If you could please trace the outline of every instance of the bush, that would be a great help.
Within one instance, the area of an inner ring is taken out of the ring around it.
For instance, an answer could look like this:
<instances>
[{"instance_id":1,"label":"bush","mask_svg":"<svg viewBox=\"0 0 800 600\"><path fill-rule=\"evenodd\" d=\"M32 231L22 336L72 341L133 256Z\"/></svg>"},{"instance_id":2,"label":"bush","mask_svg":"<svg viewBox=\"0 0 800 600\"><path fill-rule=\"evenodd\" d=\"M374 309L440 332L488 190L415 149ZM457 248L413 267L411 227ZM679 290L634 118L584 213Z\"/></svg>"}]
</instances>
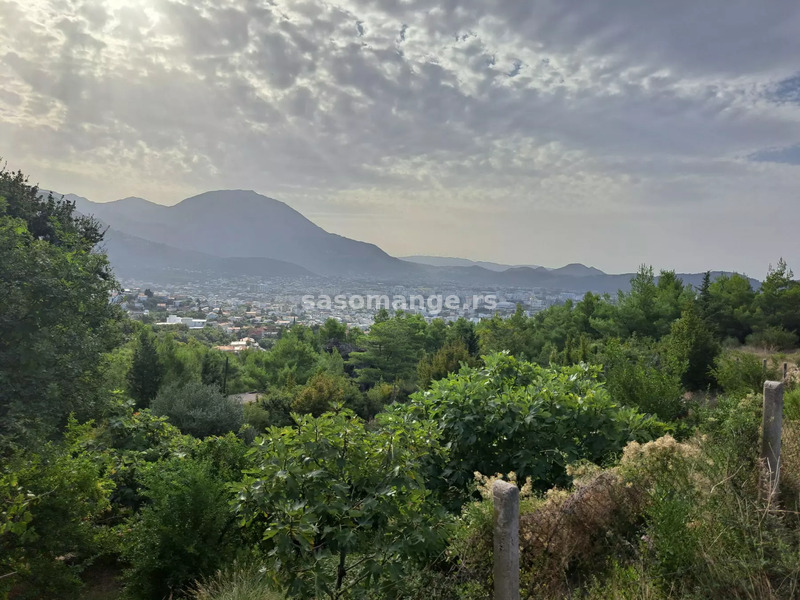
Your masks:
<instances>
[{"instance_id":1,"label":"bush","mask_svg":"<svg viewBox=\"0 0 800 600\"><path fill-rule=\"evenodd\" d=\"M535 489L544 490L555 484L563 485L569 482L565 465L584 459L598 463L605 461L621 450L628 441L653 439L665 431L663 423L615 403L598 379L599 368L581 365L556 369L546 368L502 354L484 356L485 369L465 368L458 374L433 383L430 391L416 393L408 405L395 405L393 412L436 423L443 443L450 449L443 463L433 465L434 477L441 477L460 494L462 501L469 492L474 472L499 473L515 471L522 480L531 477Z\"/></svg>"},{"instance_id":2,"label":"bush","mask_svg":"<svg viewBox=\"0 0 800 600\"><path fill-rule=\"evenodd\" d=\"M126 590L137 598L160 599L180 591L197 578L211 575L233 558L238 539L234 516L229 507L228 483L221 477L210 462L186 458L174 458L148 466L140 476L145 496L149 502L132 521L128 536L125 541L124 556L132 566L125 572Z\"/></svg>"},{"instance_id":3,"label":"bush","mask_svg":"<svg viewBox=\"0 0 800 600\"><path fill-rule=\"evenodd\" d=\"M233 431L238 431L244 421L242 405L237 402L226 398L215 385L205 385L193 382L184 385L172 384L163 388L152 402L152 410L155 414L164 415L184 433L200 438L212 435L221 435Z\"/></svg>"},{"instance_id":4,"label":"bush","mask_svg":"<svg viewBox=\"0 0 800 600\"><path fill-rule=\"evenodd\" d=\"M720 388L729 395L740 396L751 392L758 393L762 392L765 379L780 377L774 369L768 369L767 373L764 372L762 360L758 356L751 353L738 351L724 352L715 359L714 368L712 373Z\"/></svg>"},{"instance_id":5,"label":"bush","mask_svg":"<svg viewBox=\"0 0 800 600\"><path fill-rule=\"evenodd\" d=\"M80 573L100 554L114 549L99 522L110 510L109 498L114 485L106 475L107 457L94 455L83 450L84 429L71 423L67 442L59 444L49 443L36 452L22 452L6 458L0 472L0 576L0 597L5 598L10 588L14 587L14 598L72 598L81 587Z\"/></svg>"},{"instance_id":6,"label":"bush","mask_svg":"<svg viewBox=\"0 0 800 600\"><path fill-rule=\"evenodd\" d=\"M204 579L193 586L189 593L189 599L194 600L281 600L283 596L271 588L271 578L265 568L254 562L243 566L236 564L225 570L221 570L211 577Z\"/></svg>"},{"instance_id":7,"label":"bush","mask_svg":"<svg viewBox=\"0 0 800 600\"><path fill-rule=\"evenodd\" d=\"M797 346L798 342L798 336L794 332L788 331L780 327L772 326L755 332L747 337L747 344L765 349L772 352L788 350Z\"/></svg>"},{"instance_id":8,"label":"bush","mask_svg":"<svg viewBox=\"0 0 800 600\"><path fill-rule=\"evenodd\" d=\"M606 344L602 358L607 389L614 400L627 406L635 407L643 412L655 415L664 420L674 420L685 412L685 406L682 399L683 391L680 369L674 368L651 346L639 344L634 339L623 345L614 339Z\"/></svg>"},{"instance_id":9,"label":"bush","mask_svg":"<svg viewBox=\"0 0 800 600\"><path fill-rule=\"evenodd\" d=\"M294 424L291 414L292 411L291 406L294 396L291 392L282 388L273 388L260 396L257 402L252 404L245 414L249 414L252 422L248 420L249 424L260 433L267 427L278 426L276 427L290 426Z\"/></svg>"},{"instance_id":10,"label":"bush","mask_svg":"<svg viewBox=\"0 0 800 600\"><path fill-rule=\"evenodd\" d=\"M274 424L272 420L270 412L264 408L259 401L243 404L243 414L245 422L253 428L256 432L261 433L266 429Z\"/></svg>"},{"instance_id":11,"label":"bush","mask_svg":"<svg viewBox=\"0 0 800 600\"><path fill-rule=\"evenodd\" d=\"M430 496L420 472L421 459L435 449L435 432L430 424L386 416L371 431L348 409L340 413L298 417L297 428L271 428L253 447L250 456L257 466L249 472L238 494L237 511L247 532L257 537L276 585L287 590L289 595L304 598L330 598L357 597L366 590L390 587L400 581L403 573L417 562L436 554L442 547L442 513Z\"/></svg>"}]
</instances>

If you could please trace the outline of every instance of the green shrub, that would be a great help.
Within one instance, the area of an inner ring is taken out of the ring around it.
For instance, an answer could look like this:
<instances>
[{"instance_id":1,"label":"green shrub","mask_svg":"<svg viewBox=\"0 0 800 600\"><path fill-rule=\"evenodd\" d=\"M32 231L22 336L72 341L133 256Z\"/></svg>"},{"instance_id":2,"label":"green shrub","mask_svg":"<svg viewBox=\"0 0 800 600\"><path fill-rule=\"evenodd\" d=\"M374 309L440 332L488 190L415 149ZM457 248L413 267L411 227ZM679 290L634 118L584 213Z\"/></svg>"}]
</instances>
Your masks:
<instances>
[{"instance_id":1,"label":"green shrub","mask_svg":"<svg viewBox=\"0 0 800 600\"><path fill-rule=\"evenodd\" d=\"M165 416L184 433L200 438L211 435L220 435L233 431L238 431L243 423L243 410L241 404L222 395L218 387L214 385L206 385L193 382L183 385L176 383L163 387L151 404L153 413Z\"/></svg>"},{"instance_id":2,"label":"green shrub","mask_svg":"<svg viewBox=\"0 0 800 600\"><path fill-rule=\"evenodd\" d=\"M632 340L624 344L616 340L610 340L605 346L602 358L607 389L614 400L627 406L635 407L643 412L655 415L662 419L674 420L686 411L682 397L683 393L681 369L675 368L666 361L657 350L650 345Z\"/></svg>"},{"instance_id":3,"label":"green shrub","mask_svg":"<svg viewBox=\"0 0 800 600\"><path fill-rule=\"evenodd\" d=\"M261 424L266 422L266 427L270 427L275 426L280 427L293 425L294 422L291 416L291 405L294 398L294 394L286 389L280 388L272 388L260 396L256 404L262 411L251 410L250 414L254 419L254 423ZM261 433L263 430L250 423ZM261 412L266 412L266 416Z\"/></svg>"},{"instance_id":4,"label":"green shrub","mask_svg":"<svg viewBox=\"0 0 800 600\"><path fill-rule=\"evenodd\" d=\"M287 590L289 595L304 598L328 598L361 597L365 590L390 587L399 582L406 570L438 553L443 545L442 513L430 496L420 471L420 462L428 453L436 450L434 429L430 424L383 415L375 428L366 429L363 421L347 409L335 414L327 413L317 418L306 416L299 417L296 428L272 428L255 443L250 455L257 467L248 471L238 496L237 511L248 534L256 537L277 585Z\"/></svg>"},{"instance_id":5,"label":"green shrub","mask_svg":"<svg viewBox=\"0 0 800 600\"><path fill-rule=\"evenodd\" d=\"M760 393L763 389L763 384L766 378L774 378L779 375L771 367L765 374L762 361L758 356L748 352L738 351L730 351L722 354L715 359L713 375L721 389L728 394L738 396L753 392Z\"/></svg>"},{"instance_id":6,"label":"green shrub","mask_svg":"<svg viewBox=\"0 0 800 600\"><path fill-rule=\"evenodd\" d=\"M661 435L666 428L663 423L614 402L605 388L598 380L600 368L581 365L555 369L542 367L501 353L484 357L485 369L465 368L459 374L434 382L429 391L416 393L407 405L394 405L394 412L435 423L449 452L443 462L433 465L433 477L441 477L464 499L469 492L474 473L506 473L514 470L521 479L531 478L536 489L544 490L553 485L569 483L565 466L582 459L597 463L608 460L631 440L648 440Z\"/></svg>"},{"instance_id":7,"label":"green shrub","mask_svg":"<svg viewBox=\"0 0 800 600\"><path fill-rule=\"evenodd\" d=\"M747 337L747 343L773 352L784 350L788 350L797 346L798 342L798 336L794 332L786 330L780 327L773 326L755 332Z\"/></svg>"},{"instance_id":8,"label":"green shrub","mask_svg":"<svg viewBox=\"0 0 800 600\"><path fill-rule=\"evenodd\" d=\"M261 433L266 429L274 424L270 413L259 401L243 404L243 413L244 421L253 428L256 432Z\"/></svg>"},{"instance_id":9,"label":"green shrub","mask_svg":"<svg viewBox=\"0 0 800 600\"><path fill-rule=\"evenodd\" d=\"M100 554L113 551L113 545L105 529L100 526L100 520L108 515L110 508L109 498L114 485L106 475L108 456L96 456L82 448L86 429L72 423L67 441L59 444L49 443L37 451L20 452L6 458L0 472L0 575L8 575L0 579L0 597L5 597L11 586L15 586L14 598L70 598L77 594L81 586L80 573Z\"/></svg>"},{"instance_id":10,"label":"green shrub","mask_svg":"<svg viewBox=\"0 0 800 600\"><path fill-rule=\"evenodd\" d=\"M785 392L784 403L784 419L787 419L795 421L800 420L800 386Z\"/></svg>"},{"instance_id":11,"label":"green shrub","mask_svg":"<svg viewBox=\"0 0 800 600\"><path fill-rule=\"evenodd\" d=\"M174 458L150 465L139 475L148 502L133 519L124 543L124 557L131 565L125 574L126 590L136 598L157 600L179 592L195 579L212 574L234 557L238 536L234 517L229 507L230 496L227 483L209 462L186 458Z\"/></svg>"},{"instance_id":12,"label":"green shrub","mask_svg":"<svg viewBox=\"0 0 800 600\"><path fill-rule=\"evenodd\" d=\"M265 569L257 563L253 563L242 565L236 564L196 583L189 592L189 599L194 600L280 600L284 597L272 588L272 579Z\"/></svg>"}]
</instances>

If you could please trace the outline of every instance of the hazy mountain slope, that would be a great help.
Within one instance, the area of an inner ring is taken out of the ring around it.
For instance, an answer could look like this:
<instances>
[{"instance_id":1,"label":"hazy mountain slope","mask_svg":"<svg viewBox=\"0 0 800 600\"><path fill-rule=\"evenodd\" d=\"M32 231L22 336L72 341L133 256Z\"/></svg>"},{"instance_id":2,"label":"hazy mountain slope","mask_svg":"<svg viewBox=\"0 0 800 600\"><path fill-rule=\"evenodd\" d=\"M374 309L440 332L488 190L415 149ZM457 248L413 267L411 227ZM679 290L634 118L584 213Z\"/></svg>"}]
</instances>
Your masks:
<instances>
[{"instance_id":1,"label":"hazy mountain slope","mask_svg":"<svg viewBox=\"0 0 800 600\"><path fill-rule=\"evenodd\" d=\"M151 241L222 257L261 257L290 262L321 275L370 276L390 277L414 273L413 265L390 256L374 245L328 233L282 202L249 191L230 190L209 192L192 197L172 206L161 206L134 198L103 204L81 202L79 210L92 213L119 231Z\"/></svg>"},{"instance_id":2,"label":"hazy mountain slope","mask_svg":"<svg viewBox=\"0 0 800 600\"><path fill-rule=\"evenodd\" d=\"M110 262L117 276L124 278L140 279L167 283L171 281L195 278L243 275L258 276L266 279L278 277L305 277L313 275L298 265L267 258L222 258L194 251L179 249L163 244L146 240L108 228L101 247L107 254Z\"/></svg>"}]
</instances>

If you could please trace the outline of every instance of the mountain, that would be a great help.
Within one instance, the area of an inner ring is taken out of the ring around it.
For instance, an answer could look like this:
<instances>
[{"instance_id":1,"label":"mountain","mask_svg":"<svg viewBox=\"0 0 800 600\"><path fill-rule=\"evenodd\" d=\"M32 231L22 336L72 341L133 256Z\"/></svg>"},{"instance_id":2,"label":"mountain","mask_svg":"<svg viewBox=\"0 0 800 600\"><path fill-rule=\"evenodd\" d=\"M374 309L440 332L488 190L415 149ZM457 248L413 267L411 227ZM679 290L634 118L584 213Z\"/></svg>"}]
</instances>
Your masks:
<instances>
[{"instance_id":1,"label":"mountain","mask_svg":"<svg viewBox=\"0 0 800 600\"><path fill-rule=\"evenodd\" d=\"M104 245L115 271L122 277L174 282L237 275L249 275L267 278L323 276L366 279L376 283L420 283L435 287L450 284L486 288L540 288L578 293L591 292L612 294L630 287L631 273L614 275L577 263L554 269L535 266L515 266L448 257L412 256L401 259L392 257L376 246L327 232L284 203L250 191L229 190L203 193L168 207L134 197L106 203L94 203L82 197L67 195L81 213L91 214L109 226ZM686 284L699 287L704 274L679 274Z\"/></svg>"},{"instance_id":2,"label":"mountain","mask_svg":"<svg viewBox=\"0 0 800 600\"><path fill-rule=\"evenodd\" d=\"M371 277L395 277L414 274L414 266L390 256L375 245L353 240L327 232L284 203L251 191L237 190L205 192L171 206L158 205L139 198L129 198L107 203L92 203L85 199L75 200L78 210L95 216L119 231L142 239L178 248L225 258L267 258L296 264L313 273L326 276Z\"/></svg>"},{"instance_id":3,"label":"mountain","mask_svg":"<svg viewBox=\"0 0 800 600\"><path fill-rule=\"evenodd\" d=\"M402 260L409 262L431 266L446 267L462 267L477 266L492 271L501 272L514 267L514 265L510 265L484 261L475 261L467 259L452 257L443 257L423 255L411 255L413 256L398 257ZM525 265L536 269L538 265Z\"/></svg>"},{"instance_id":4,"label":"mountain","mask_svg":"<svg viewBox=\"0 0 800 600\"><path fill-rule=\"evenodd\" d=\"M602 271L593 267L588 267L579 263L572 263L554 270L549 271L553 274L564 275L575 277L584 277L604 275L606 274Z\"/></svg>"}]
</instances>

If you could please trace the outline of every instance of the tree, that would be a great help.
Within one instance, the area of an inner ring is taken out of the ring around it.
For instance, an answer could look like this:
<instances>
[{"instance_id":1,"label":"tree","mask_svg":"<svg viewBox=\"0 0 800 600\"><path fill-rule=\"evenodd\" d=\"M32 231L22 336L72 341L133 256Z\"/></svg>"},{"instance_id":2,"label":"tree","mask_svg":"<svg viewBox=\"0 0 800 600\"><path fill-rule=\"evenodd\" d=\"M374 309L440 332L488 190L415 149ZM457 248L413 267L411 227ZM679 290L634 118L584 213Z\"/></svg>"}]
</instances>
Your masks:
<instances>
[{"instance_id":1,"label":"tree","mask_svg":"<svg viewBox=\"0 0 800 600\"><path fill-rule=\"evenodd\" d=\"M474 356L478 356L480 351L479 338L474 323L461 316L459 319L451 323L447 331L446 341L449 343L460 341L465 347L470 355Z\"/></svg>"},{"instance_id":2,"label":"tree","mask_svg":"<svg viewBox=\"0 0 800 600\"><path fill-rule=\"evenodd\" d=\"M108 475L108 455L97 456L90 450L91 436L88 427L79 426L72 419L67 425L65 438L58 442L48 442L28 451L18 449L4 460L0 475L0 588L0 597L7 598L10 590L12 598L75 598L81 582L78 576L97 557L99 541L104 536L101 523L108 518L111 496L114 486Z\"/></svg>"},{"instance_id":3,"label":"tree","mask_svg":"<svg viewBox=\"0 0 800 600\"><path fill-rule=\"evenodd\" d=\"M204 353L201 365L201 382L205 385L214 385L222 389L224 382L226 357L220 352L209 349Z\"/></svg>"},{"instance_id":4,"label":"tree","mask_svg":"<svg viewBox=\"0 0 800 600\"><path fill-rule=\"evenodd\" d=\"M364 342L365 348L364 352L352 352L348 362L355 368L359 382L368 387L372 386L382 379L389 382L401 381L412 382L416 379L416 367L428 340L426 336L427 324L421 316L404 313L399 313L392 318L375 322Z\"/></svg>"},{"instance_id":5,"label":"tree","mask_svg":"<svg viewBox=\"0 0 800 600\"><path fill-rule=\"evenodd\" d=\"M478 362L469 352L464 344L459 340L447 344L438 350L435 354L427 356L421 360L418 366L418 378L421 389L426 389L431 381L441 379L452 373L458 372L462 364L469 366L475 366Z\"/></svg>"},{"instance_id":6,"label":"tree","mask_svg":"<svg viewBox=\"0 0 800 600\"><path fill-rule=\"evenodd\" d=\"M316 340L310 330L296 326L283 336L267 354L264 367L266 368L268 381L274 385L285 386L290 383L304 385L315 372L320 356L314 346Z\"/></svg>"},{"instance_id":7,"label":"tree","mask_svg":"<svg viewBox=\"0 0 800 600\"><path fill-rule=\"evenodd\" d=\"M785 261L780 259L776 268L770 267L768 274L755 301L755 307L757 311L756 319L762 330L770 327L781 328L800 335L800 282L793 280L794 274Z\"/></svg>"},{"instance_id":8,"label":"tree","mask_svg":"<svg viewBox=\"0 0 800 600\"><path fill-rule=\"evenodd\" d=\"M336 342L340 343L346 341L347 335L347 326L336 319L332 318L328 318L318 331L318 337L321 345L331 344Z\"/></svg>"},{"instance_id":9,"label":"tree","mask_svg":"<svg viewBox=\"0 0 800 600\"><path fill-rule=\"evenodd\" d=\"M24 175L0 169L0 438L33 441L37 433L51 434L64 424L69 413L74 412L87 417L97 415L99 398L96 393L102 377L102 355L118 345L121 311L109 302L110 295L117 287L105 256L93 249L103 238L97 221L76 215L74 204L51 196L41 197L38 188L28 185Z\"/></svg>"},{"instance_id":10,"label":"tree","mask_svg":"<svg viewBox=\"0 0 800 600\"><path fill-rule=\"evenodd\" d=\"M138 407L148 407L158 392L163 376L163 367L160 361L153 335L147 328L142 328L139 334L135 348L131 367L128 373L128 391L130 395L136 402Z\"/></svg>"},{"instance_id":11,"label":"tree","mask_svg":"<svg viewBox=\"0 0 800 600\"><path fill-rule=\"evenodd\" d=\"M152 402L152 410L154 414L165 416L184 433L198 438L238 431L244 421L243 410L240 402L224 397L217 386L208 386L195 382L184 384L174 383L164 387Z\"/></svg>"},{"instance_id":12,"label":"tree","mask_svg":"<svg viewBox=\"0 0 800 600\"><path fill-rule=\"evenodd\" d=\"M727 275L723 274L708 285L708 302L706 318L710 325L717 335L723 339L731 337L742 343L752 331L753 315L753 306L756 295L748 279L738 274Z\"/></svg>"},{"instance_id":13,"label":"tree","mask_svg":"<svg viewBox=\"0 0 800 600\"><path fill-rule=\"evenodd\" d=\"M721 349L711 330L699 314L698 308L690 304L683 312L682 317L672 323L671 332L667 340L670 357L674 363L682 363L686 365L683 375L683 385L690 390L697 390L705 388L713 382L713 377L711 373L715 360Z\"/></svg>"},{"instance_id":14,"label":"tree","mask_svg":"<svg viewBox=\"0 0 800 600\"><path fill-rule=\"evenodd\" d=\"M682 380L686 367L685 361L678 362L670 361L665 355L663 344L644 338L631 337L623 342L617 339L606 340L597 361L603 365L607 389L614 401L624 405L634 407L644 413L655 415L659 418L668 421L674 420L686 411L682 396L684 392Z\"/></svg>"},{"instance_id":15,"label":"tree","mask_svg":"<svg viewBox=\"0 0 800 600\"><path fill-rule=\"evenodd\" d=\"M292 411L304 414L310 414L316 417L330 410L337 405L346 405L357 412L363 403L363 396L351 379L342 375L334 375L324 372L320 372L313 376L309 381L298 393L291 405Z\"/></svg>"}]
</instances>

